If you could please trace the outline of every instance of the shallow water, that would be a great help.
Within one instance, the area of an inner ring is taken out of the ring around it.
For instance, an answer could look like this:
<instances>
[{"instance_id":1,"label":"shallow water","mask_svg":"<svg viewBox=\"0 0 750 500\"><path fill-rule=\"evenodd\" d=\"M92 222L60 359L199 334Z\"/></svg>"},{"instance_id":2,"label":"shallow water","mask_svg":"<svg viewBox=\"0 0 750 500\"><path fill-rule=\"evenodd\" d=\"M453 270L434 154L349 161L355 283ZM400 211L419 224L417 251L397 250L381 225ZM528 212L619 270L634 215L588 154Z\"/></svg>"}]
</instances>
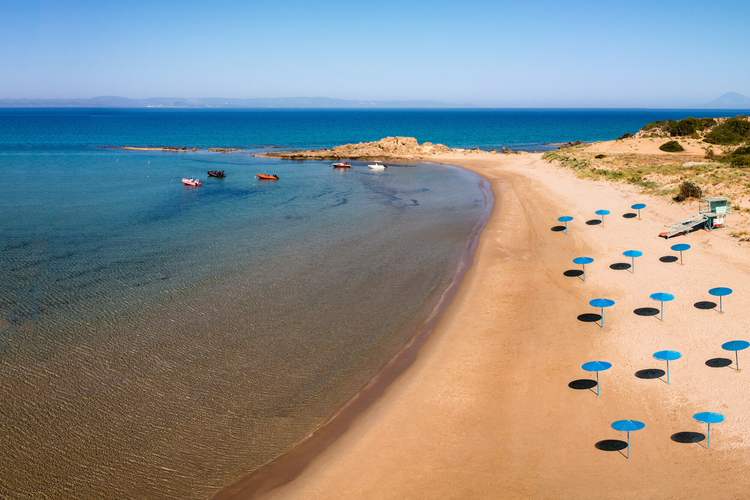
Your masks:
<instances>
[{"instance_id":1,"label":"shallow water","mask_svg":"<svg viewBox=\"0 0 750 500\"><path fill-rule=\"evenodd\" d=\"M70 498L202 498L282 453L318 426L359 389L402 346L431 311L451 276L484 203L478 177L456 168L421 164L395 165L383 172L373 172L357 162L351 171L332 170L329 163L258 159L245 154L136 152L81 146L66 148L5 148L0 154L4 184L0 209L6 218L0 233L0 385L1 495ZM191 189L180 184L182 176L201 176L204 186ZM253 174L266 171L280 175L277 182L256 181ZM225 179L205 178L208 168L227 171Z\"/></svg>"}]
</instances>

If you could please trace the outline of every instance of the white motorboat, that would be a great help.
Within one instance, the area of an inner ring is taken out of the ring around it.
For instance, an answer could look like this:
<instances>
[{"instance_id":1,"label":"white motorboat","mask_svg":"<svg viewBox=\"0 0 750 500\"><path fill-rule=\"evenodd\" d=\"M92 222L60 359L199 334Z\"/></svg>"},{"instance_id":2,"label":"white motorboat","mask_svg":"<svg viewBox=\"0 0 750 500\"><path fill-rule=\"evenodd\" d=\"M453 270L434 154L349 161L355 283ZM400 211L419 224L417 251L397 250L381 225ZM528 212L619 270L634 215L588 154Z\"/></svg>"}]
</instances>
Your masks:
<instances>
[{"instance_id":1,"label":"white motorboat","mask_svg":"<svg viewBox=\"0 0 750 500\"><path fill-rule=\"evenodd\" d=\"M376 170L383 170L388 167L387 166L378 161L375 161L374 164L370 164L367 166L371 169Z\"/></svg>"}]
</instances>

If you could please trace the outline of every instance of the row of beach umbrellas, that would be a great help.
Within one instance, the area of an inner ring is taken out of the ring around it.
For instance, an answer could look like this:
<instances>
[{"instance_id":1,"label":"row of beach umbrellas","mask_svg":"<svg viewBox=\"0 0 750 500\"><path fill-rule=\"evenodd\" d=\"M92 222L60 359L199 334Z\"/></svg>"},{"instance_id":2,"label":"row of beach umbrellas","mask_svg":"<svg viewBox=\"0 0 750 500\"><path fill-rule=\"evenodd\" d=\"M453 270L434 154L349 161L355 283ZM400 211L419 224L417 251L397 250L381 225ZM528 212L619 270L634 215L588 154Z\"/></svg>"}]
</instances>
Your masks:
<instances>
[{"instance_id":1,"label":"row of beach umbrellas","mask_svg":"<svg viewBox=\"0 0 750 500\"><path fill-rule=\"evenodd\" d=\"M645 427L645 423L635 420L619 420L612 423L611 427L615 430L627 433L627 455L629 459L630 438L630 432L639 430ZM710 425L724 421L725 417L721 414L712 412L700 412L692 416L697 421L706 423L708 427L707 448L710 448ZM590 361L582 365L582 369L586 371L596 373L597 397L600 393L599 372L607 370L612 367L611 363L604 361ZM739 340L722 343L722 349L735 352L735 367L738 371L738 351L750 348L750 342ZM667 365L666 376L669 384L669 361L674 361L682 357L681 353L671 350L663 350L652 354L655 359L666 361ZM616 305L612 299L598 298L590 301L589 305L601 309L601 327L604 327L604 309ZM660 317L663 322L664 303L674 299L674 295L664 292L650 294L650 298L661 303ZM732 293L731 288L721 287L709 289L709 295L720 297L720 312L723 312L722 298ZM592 257L576 257L572 262L582 266L583 279L584 283L586 279L585 265L595 262ZM635 274L635 258L641 257L643 253L638 250L626 250L623 255L631 258L631 269ZM691 248L689 244L676 244L671 247L672 251L680 252L680 263L683 264L683 252ZM570 216L562 216L557 220L565 223L565 232L568 232L567 223L575 219ZM642 203L631 205L631 209L638 210L638 218L641 219L640 210L647 206ZM602 228L604 225L604 216L611 213L607 210L598 210L594 212L602 217Z\"/></svg>"}]
</instances>

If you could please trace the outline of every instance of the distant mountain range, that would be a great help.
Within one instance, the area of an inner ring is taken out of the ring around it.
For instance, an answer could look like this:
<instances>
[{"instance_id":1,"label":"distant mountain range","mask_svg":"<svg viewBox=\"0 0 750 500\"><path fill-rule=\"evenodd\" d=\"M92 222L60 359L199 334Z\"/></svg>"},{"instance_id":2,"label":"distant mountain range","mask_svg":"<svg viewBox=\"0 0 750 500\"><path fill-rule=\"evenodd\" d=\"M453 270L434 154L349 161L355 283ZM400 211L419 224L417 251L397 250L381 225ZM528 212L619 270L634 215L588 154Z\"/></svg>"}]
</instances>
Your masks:
<instances>
[{"instance_id":1,"label":"distant mountain range","mask_svg":"<svg viewBox=\"0 0 750 500\"><path fill-rule=\"evenodd\" d=\"M349 100L324 97L258 98L194 98L162 97L142 99L133 99L115 96L103 96L86 99L0 99L0 108L17 107L94 108L262 108L360 109L375 108L406 108L415 109L476 108L477 106L469 104L454 104L428 100L380 101ZM750 110L750 98L735 92L729 92L705 105L693 106L697 108L716 109Z\"/></svg>"},{"instance_id":2,"label":"distant mountain range","mask_svg":"<svg viewBox=\"0 0 750 500\"><path fill-rule=\"evenodd\" d=\"M145 108L149 107L170 108L361 108L442 108L473 107L469 105L458 105L426 100L394 101L361 101L338 99L323 97L267 98L251 98L247 99L227 98L159 98L135 99L113 96L103 96L86 99L0 99L0 107L66 107L99 108Z\"/></svg>"},{"instance_id":3,"label":"distant mountain range","mask_svg":"<svg viewBox=\"0 0 750 500\"><path fill-rule=\"evenodd\" d=\"M750 97L745 96L735 92L729 92L710 102L706 107L709 109L750 109Z\"/></svg>"}]
</instances>

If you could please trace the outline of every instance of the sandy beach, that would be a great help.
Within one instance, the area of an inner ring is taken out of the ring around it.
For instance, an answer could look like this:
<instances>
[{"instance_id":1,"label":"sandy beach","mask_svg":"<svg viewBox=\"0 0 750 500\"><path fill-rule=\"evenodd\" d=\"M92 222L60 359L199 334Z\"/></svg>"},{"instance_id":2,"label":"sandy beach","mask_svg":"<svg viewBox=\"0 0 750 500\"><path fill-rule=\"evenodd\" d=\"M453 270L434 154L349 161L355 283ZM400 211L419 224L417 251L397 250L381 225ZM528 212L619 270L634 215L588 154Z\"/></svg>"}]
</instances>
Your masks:
<instances>
[{"instance_id":1,"label":"sandy beach","mask_svg":"<svg viewBox=\"0 0 750 500\"><path fill-rule=\"evenodd\" d=\"M697 211L697 203L679 206L668 199L641 195L634 186L578 179L573 173L542 161L540 155L476 155L442 155L430 160L464 167L487 179L495 196L494 208L480 236L474 258L453 299L411 366L393 381L376 401L351 417L338 437L295 457L282 472L272 466L259 474L265 481L243 481L221 492L217 498L321 499L338 498L556 498L743 498L750 482L743 473L750 457L750 403L744 398L750 388L750 351L739 352L739 370L735 370L734 355L720 347L729 340L750 340L747 326L750 274L747 245L731 237L732 215L726 230L696 232L666 240L658 236L664 225ZM626 440L625 433L613 430L609 424L622 418L643 421L646 428L630 434L630 458L623 451L601 451L596 445L604 440ZM723 413L727 420L711 427L710 450L705 441L684 444L676 433L706 433L706 426L693 420L693 414L706 411ZM613 368L600 374L600 390L570 388L571 381L596 378L580 366L593 359L611 362ZM651 355L660 350L678 350L683 358L670 363L670 378L644 378L643 370L667 368ZM604 328L585 315L600 313L588 301L602 297L616 301L605 313ZM718 302L707 290L722 286L735 291L723 300L723 313L704 302ZM661 306L648 297L655 292L672 293L676 299L664 305L664 321L652 312ZM581 269L571 261L582 255L595 259L586 268L586 281L570 271ZM681 264L670 247L678 242L691 244ZM631 249L643 251L632 270L622 252ZM561 215L572 215L568 234L559 230ZM710 367L706 361L731 358L732 366ZM634 203L646 203L641 219L632 216ZM601 225L595 210L611 210Z\"/></svg>"}]
</instances>

